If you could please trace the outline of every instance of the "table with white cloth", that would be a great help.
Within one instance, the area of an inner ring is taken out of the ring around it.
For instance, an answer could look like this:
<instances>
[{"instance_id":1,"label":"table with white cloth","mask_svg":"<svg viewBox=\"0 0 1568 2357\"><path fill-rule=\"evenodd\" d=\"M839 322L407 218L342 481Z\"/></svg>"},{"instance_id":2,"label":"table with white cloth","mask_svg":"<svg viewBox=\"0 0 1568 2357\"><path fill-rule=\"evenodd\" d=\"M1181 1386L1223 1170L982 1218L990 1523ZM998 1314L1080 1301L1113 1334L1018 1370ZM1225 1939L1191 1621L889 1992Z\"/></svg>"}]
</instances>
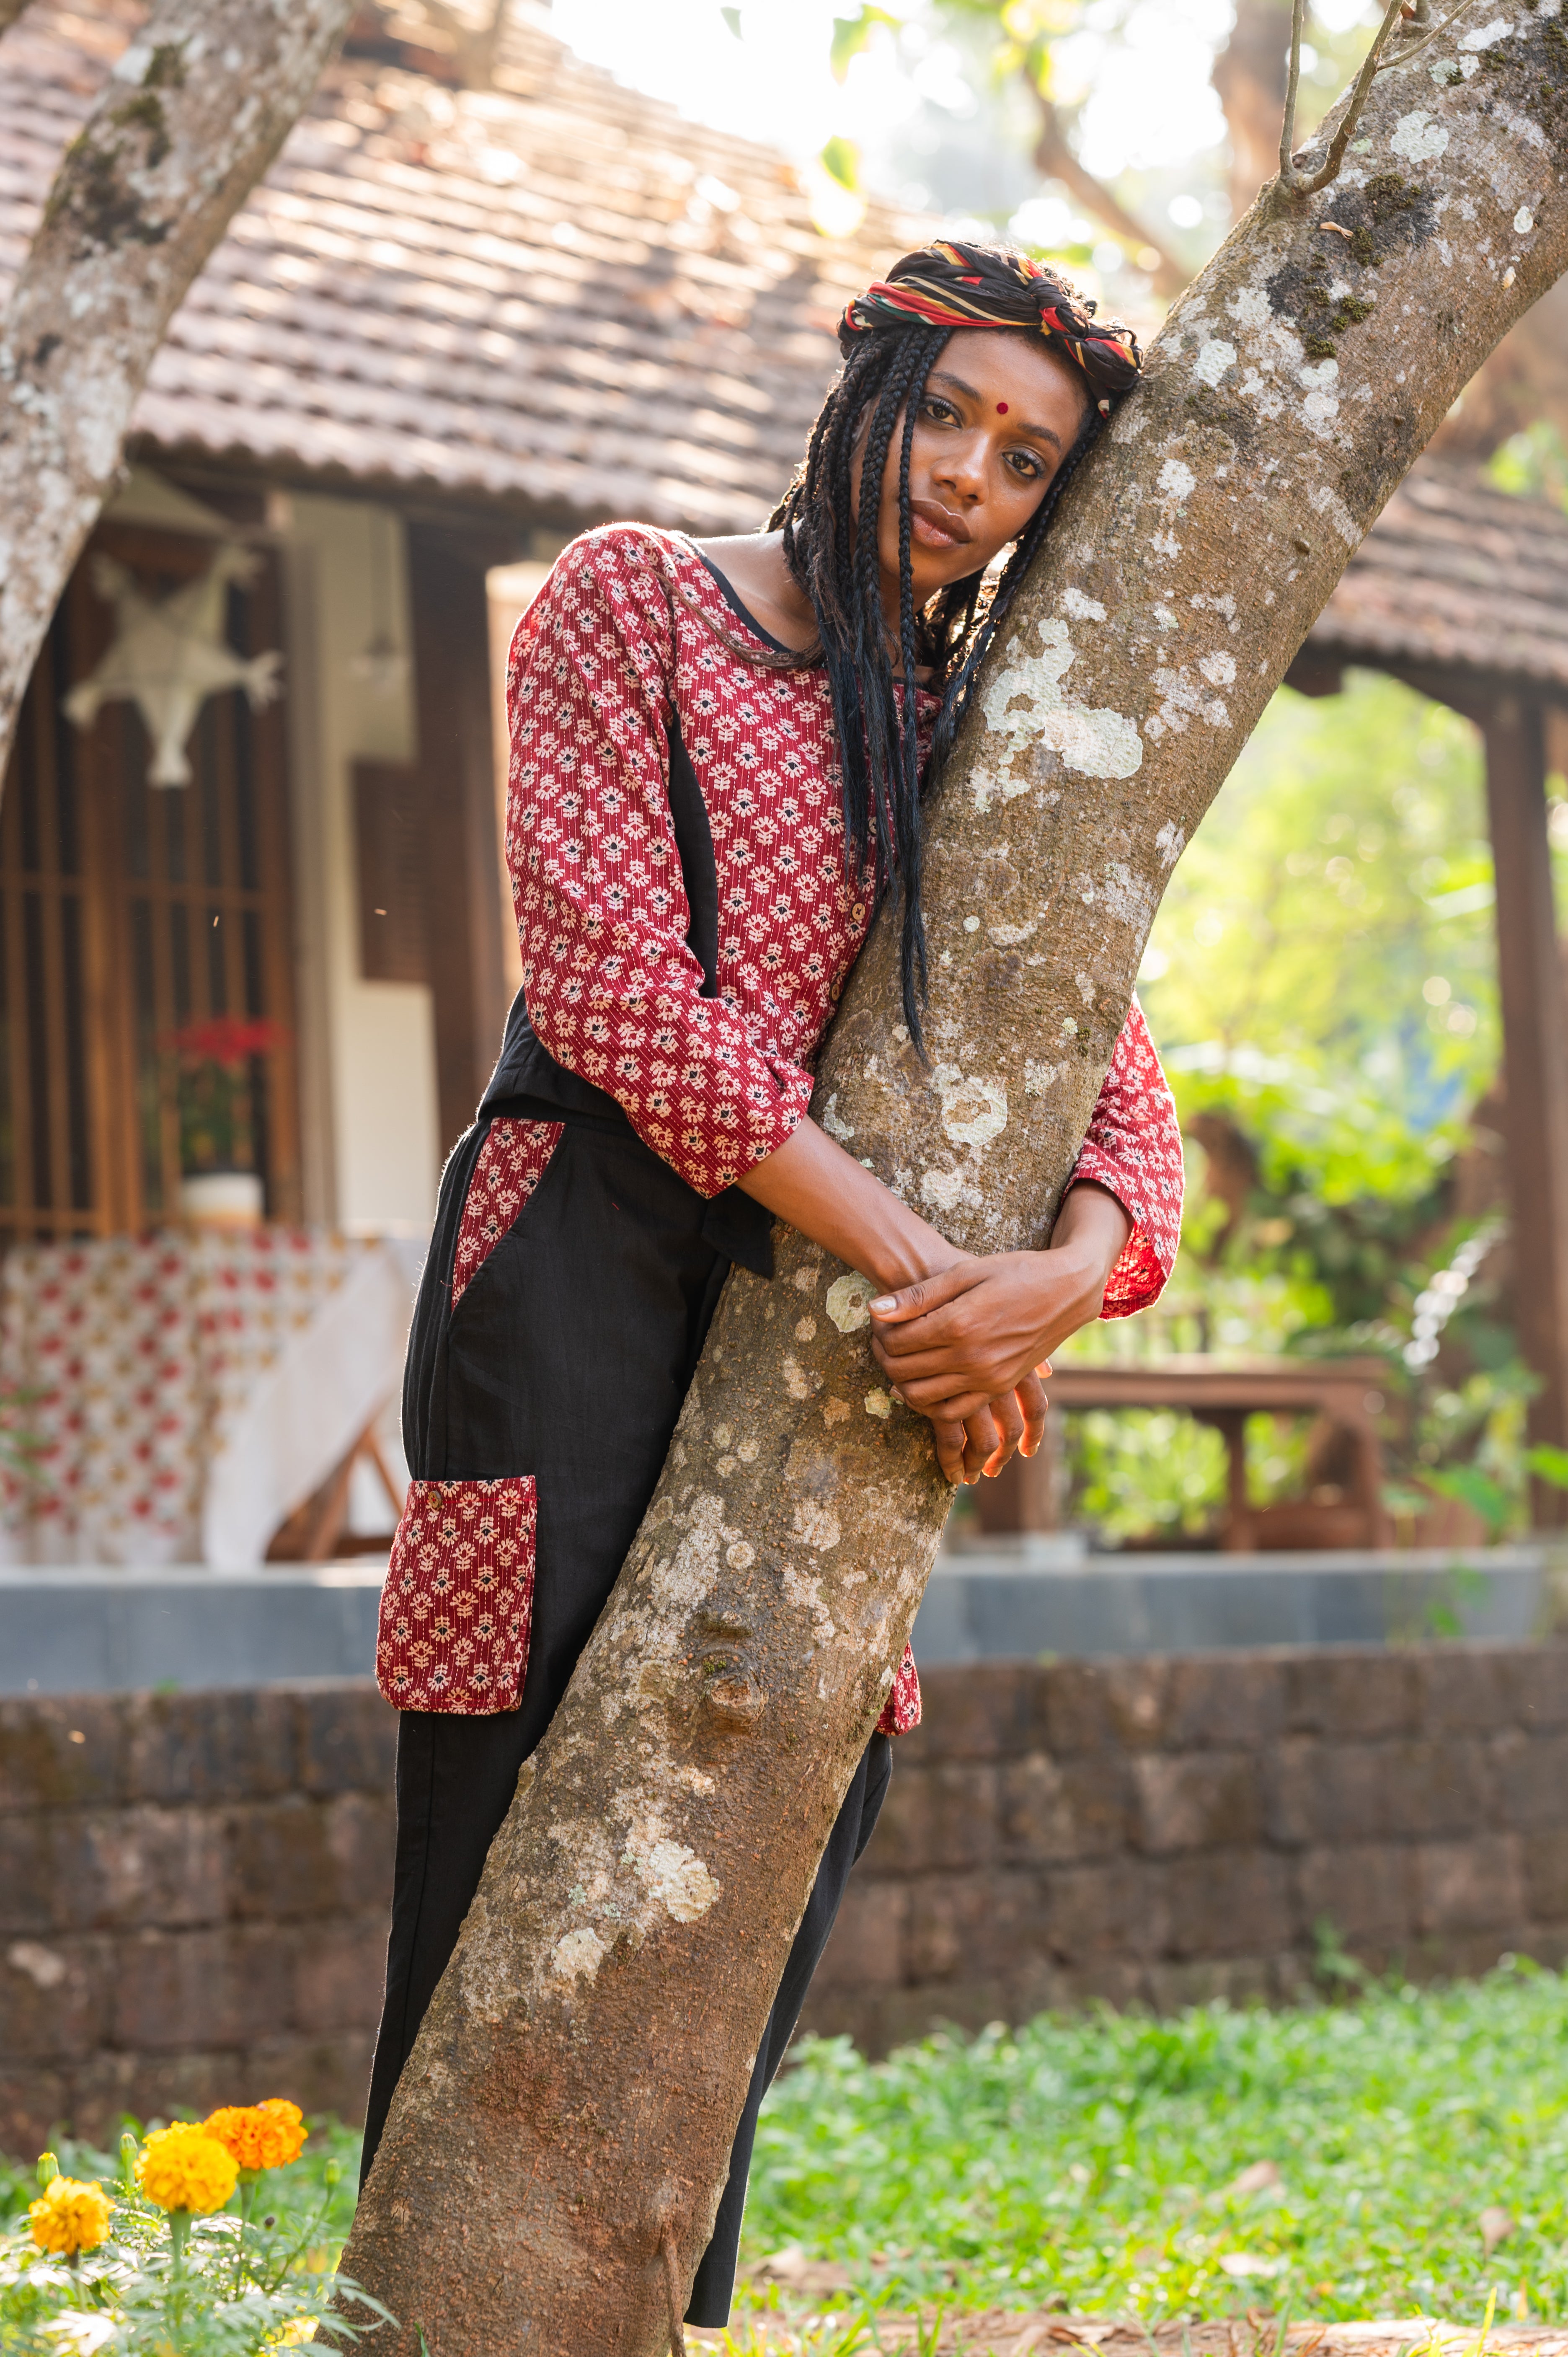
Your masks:
<instances>
[{"instance_id":1,"label":"table with white cloth","mask_svg":"<svg viewBox=\"0 0 1568 2357\"><path fill-rule=\"evenodd\" d=\"M396 1392L424 1243L269 1226L238 1232L183 1232L13 1248L0 1271L0 1403L11 1438L0 1472L0 1561L16 1565L194 1565L233 1573L258 1566L276 1529L338 1466Z\"/></svg>"}]
</instances>

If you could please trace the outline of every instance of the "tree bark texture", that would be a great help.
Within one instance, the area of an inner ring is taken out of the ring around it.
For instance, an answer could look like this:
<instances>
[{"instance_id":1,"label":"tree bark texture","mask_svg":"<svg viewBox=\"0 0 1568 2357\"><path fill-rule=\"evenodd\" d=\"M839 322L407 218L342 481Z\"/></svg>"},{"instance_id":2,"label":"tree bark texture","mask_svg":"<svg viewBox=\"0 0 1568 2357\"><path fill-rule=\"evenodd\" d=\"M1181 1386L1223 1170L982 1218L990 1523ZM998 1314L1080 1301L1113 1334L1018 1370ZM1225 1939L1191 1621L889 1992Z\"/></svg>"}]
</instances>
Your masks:
<instances>
[{"instance_id":1,"label":"tree bark texture","mask_svg":"<svg viewBox=\"0 0 1568 2357\"><path fill-rule=\"evenodd\" d=\"M1043 1244L1111 1056L1165 880L1354 548L1481 359L1568 263L1568 206L1558 160L1568 126L1568 40L1545 0L1382 74L1340 182L1305 200L1266 189L1161 331L1140 387L1066 500L929 815L930 1065L917 1060L899 1025L895 935L884 920L860 959L821 1060L817 1117L955 1239L981 1252ZM705 2246L754 2054L826 1835L887 1689L929 1570L949 1502L923 1421L892 1404L867 1347L866 1283L783 1229L773 1282L732 1275L648 1516L554 1724L530 1762L397 2093L344 2264L400 2317L399 2352L495 2357L650 2357L671 2339L660 2247L671 2234L683 2287Z\"/></svg>"},{"instance_id":2,"label":"tree bark texture","mask_svg":"<svg viewBox=\"0 0 1568 2357\"><path fill-rule=\"evenodd\" d=\"M163 0L118 62L84 127L67 152L0 327L0 772L3 776L18 708L52 612L116 474L132 410L171 316L240 204L267 168L310 94L351 12L352 0Z\"/></svg>"}]
</instances>

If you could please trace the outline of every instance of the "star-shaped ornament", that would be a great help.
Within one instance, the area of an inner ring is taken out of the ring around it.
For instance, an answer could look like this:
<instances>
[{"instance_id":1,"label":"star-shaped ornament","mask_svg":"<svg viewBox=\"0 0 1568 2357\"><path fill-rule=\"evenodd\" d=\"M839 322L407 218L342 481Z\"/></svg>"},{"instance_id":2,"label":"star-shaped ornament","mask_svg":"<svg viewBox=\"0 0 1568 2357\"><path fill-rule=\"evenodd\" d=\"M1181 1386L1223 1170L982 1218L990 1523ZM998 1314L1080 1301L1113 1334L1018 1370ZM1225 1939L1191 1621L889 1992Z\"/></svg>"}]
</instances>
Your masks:
<instances>
[{"instance_id":1,"label":"star-shaped ornament","mask_svg":"<svg viewBox=\"0 0 1568 2357\"><path fill-rule=\"evenodd\" d=\"M193 775L185 749L206 698L236 687L243 689L253 710L262 709L280 693L281 653L274 650L246 660L227 645L224 630L227 588L252 578L259 562L254 554L237 545L220 547L207 574L157 600L148 594L122 563L101 554L91 561L94 589L117 610L114 640L89 677L72 687L61 701L67 716L81 728L91 728L104 702L133 700L141 713L154 750L147 782L156 788L186 787Z\"/></svg>"}]
</instances>

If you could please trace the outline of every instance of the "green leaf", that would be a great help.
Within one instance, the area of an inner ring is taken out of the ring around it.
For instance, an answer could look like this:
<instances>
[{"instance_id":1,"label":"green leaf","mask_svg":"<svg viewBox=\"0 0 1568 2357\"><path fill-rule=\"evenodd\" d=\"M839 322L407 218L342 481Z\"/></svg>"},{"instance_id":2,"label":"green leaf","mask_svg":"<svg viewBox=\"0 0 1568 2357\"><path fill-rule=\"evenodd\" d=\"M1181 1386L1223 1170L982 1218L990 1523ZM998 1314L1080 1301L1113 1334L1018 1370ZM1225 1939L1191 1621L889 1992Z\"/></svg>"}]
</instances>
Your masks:
<instances>
[{"instance_id":1,"label":"green leaf","mask_svg":"<svg viewBox=\"0 0 1568 2357\"><path fill-rule=\"evenodd\" d=\"M1568 1489L1568 1451L1547 1444L1534 1446L1524 1453L1524 1464L1536 1477L1555 1488Z\"/></svg>"},{"instance_id":2,"label":"green leaf","mask_svg":"<svg viewBox=\"0 0 1568 2357\"><path fill-rule=\"evenodd\" d=\"M1432 1472L1424 1476L1430 1486L1444 1495L1470 1506L1479 1515L1486 1525L1488 1537L1496 1537L1507 1523L1512 1505L1507 1491L1474 1466L1463 1465Z\"/></svg>"},{"instance_id":3,"label":"green leaf","mask_svg":"<svg viewBox=\"0 0 1568 2357\"><path fill-rule=\"evenodd\" d=\"M740 10L738 6L725 5L721 7L719 12L734 38L738 41L743 38L740 19Z\"/></svg>"},{"instance_id":4,"label":"green leaf","mask_svg":"<svg viewBox=\"0 0 1568 2357\"><path fill-rule=\"evenodd\" d=\"M854 16L834 18L830 48L830 67L836 81L842 84L854 58L865 48L878 27L897 32L901 29L901 19L884 8L864 0Z\"/></svg>"},{"instance_id":5,"label":"green leaf","mask_svg":"<svg viewBox=\"0 0 1568 2357\"><path fill-rule=\"evenodd\" d=\"M827 172L848 191L857 194L860 184L860 148L853 142L837 135L827 141L821 151L819 159Z\"/></svg>"}]
</instances>

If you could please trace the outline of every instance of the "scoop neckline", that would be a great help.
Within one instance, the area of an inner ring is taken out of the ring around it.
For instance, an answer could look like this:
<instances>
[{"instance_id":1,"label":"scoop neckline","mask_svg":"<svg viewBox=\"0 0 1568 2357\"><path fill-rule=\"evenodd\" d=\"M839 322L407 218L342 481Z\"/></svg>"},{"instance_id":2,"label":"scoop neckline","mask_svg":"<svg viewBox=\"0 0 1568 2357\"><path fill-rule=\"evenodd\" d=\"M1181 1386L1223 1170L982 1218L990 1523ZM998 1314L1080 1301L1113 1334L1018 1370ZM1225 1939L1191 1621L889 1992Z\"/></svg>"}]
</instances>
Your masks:
<instances>
[{"instance_id":1,"label":"scoop neckline","mask_svg":"<svg viewBox=\"0 0 1568 2357\"><path fill-rule=\"evenodd\" d=\"M740 597L727 576L709 556L692 540L688 540L687 546L711 577L727 606L760 642L774 651L789 656L798 656L800 651L791 649L763 627Z\"/></svg>"},{"instance_id":2,"label":"scoop neckline","mask_svg":"<svg viewBox=\"0 0 1568 2357\"><path fill-rule=\"evenodd\" d=\"M800 651L789 648L764 628L741 598L727 577L690 535L682 535L685 546L708 574L726 604L736 617L759 640L772 651L799 660ZM940 707L942 696L929 686L917 682L915 688L916 696Z\"/></svg>"}]
</instances>

